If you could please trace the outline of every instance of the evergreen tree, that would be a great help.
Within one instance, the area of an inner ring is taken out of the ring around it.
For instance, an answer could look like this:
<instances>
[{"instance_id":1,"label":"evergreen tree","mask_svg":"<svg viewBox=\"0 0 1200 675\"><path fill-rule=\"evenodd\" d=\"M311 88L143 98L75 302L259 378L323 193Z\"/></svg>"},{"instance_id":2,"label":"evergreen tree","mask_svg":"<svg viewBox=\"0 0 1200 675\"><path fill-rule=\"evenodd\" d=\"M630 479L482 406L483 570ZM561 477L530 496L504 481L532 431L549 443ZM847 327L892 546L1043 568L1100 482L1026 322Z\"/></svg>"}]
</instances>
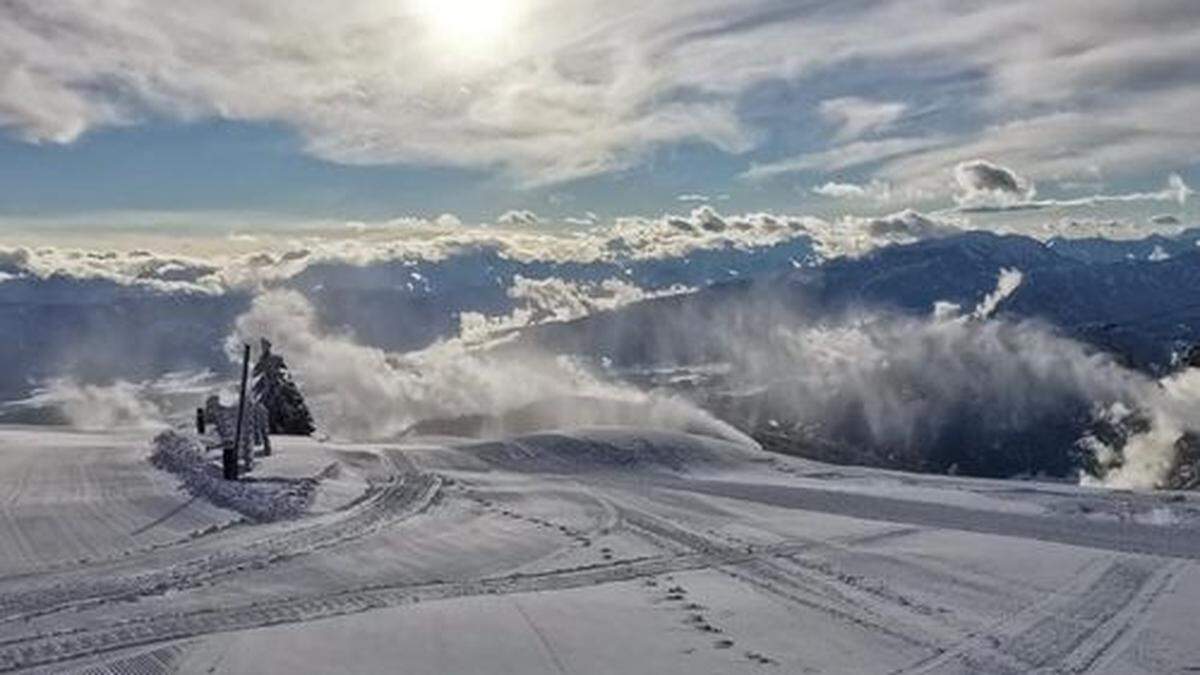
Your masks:
<instances>
[{"instance_id":1,"label":"evergreen tree","mask_svg":"<svg viewBox=\"0 0 1200 675\"><path fill-rule=\"evenodd\" d=\"M266 408L268 415L269 432L273 434L294 435L311 435L316 429L311 415L298 388L292 378L282 357L271 352L271 343L265 339L261 339L261 354L253 370L253 397Z\"/></svg>"}]
</instances>

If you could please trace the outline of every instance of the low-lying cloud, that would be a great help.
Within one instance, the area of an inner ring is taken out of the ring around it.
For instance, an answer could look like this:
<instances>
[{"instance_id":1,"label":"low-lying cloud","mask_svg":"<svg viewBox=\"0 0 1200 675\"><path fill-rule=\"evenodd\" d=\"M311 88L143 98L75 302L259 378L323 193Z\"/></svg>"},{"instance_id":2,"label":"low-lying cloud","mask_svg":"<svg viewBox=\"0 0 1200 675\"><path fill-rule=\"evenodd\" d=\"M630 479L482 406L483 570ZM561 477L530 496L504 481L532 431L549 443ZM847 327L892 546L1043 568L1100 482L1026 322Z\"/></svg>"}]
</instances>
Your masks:
<instances>
[{"instance_id":1,"label":"low-lying cloud","mask_svg":"<svg viewBox=\"0 0 1200 675\"><path fill-rule=\"evenodd\" d=\"M706 203L684 213L621 217L603 223L593 214L573 219L576 229L531 226L550 222L530 212L513 211L501 216L508 226L467 225L449 213L430 219L412 217L276 234L264 232L247 241L230 241L225 249L207 241L188 248L213 250L206 254L179 254L144 250L88 250L54 246L0 246L0 293L30 283L58 280L94 281L152 292L215 295L232 292L254 293L280 287L313 268L336 266L359 268L389 264L428 265L490 253L501 259L533 267L541 265L608 266L610 276L632 266L661 262L687 267L688 258L700 253L727 256L733 268L776 246L810 243L823 259L860 255L880 247L981 228L1042 239L1091 237L1138 238L1154 232L1175 233L1182 224L1178 216L1156 217L1150 224L1114 219L1066 218L1028 225L976 224L970 214L1043 209L1056 205L1083 206L1103 201L1186 201L1192 190L1176 175L1162 192L1094 196L1070 200L1032 200L1034 185L1005 167L978 161L963 169L963 191L958 208L933 213L906 209L875 215L844 215L836 218L771 212L725 213ZM827 183L814 189L825 197L862 199L881 205L908 200L887 183ZM526 277L545 276L531 269Z\"/></svg>"}]
</instances>

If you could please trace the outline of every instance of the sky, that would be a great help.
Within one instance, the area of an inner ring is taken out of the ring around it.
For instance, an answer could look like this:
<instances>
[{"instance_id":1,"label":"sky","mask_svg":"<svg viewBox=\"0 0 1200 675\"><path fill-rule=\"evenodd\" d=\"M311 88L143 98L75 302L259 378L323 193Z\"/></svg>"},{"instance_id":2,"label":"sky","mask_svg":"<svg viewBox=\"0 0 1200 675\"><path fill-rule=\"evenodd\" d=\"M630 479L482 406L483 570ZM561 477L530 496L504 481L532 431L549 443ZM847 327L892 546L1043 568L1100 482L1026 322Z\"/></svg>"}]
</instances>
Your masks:
<instances>
[{"instance_id":1,"label":"sky","mask_svg":"<svg viewBox=\"0 0 1200 675\"><path fill-rule=\"evenodd\" d=\"M0 0L0 241L56 232L84 239L124 228L155 234L273 230L451 214L460 222L567 229L623 216L687 213L704 204L724 213L885 214L908 208L988 223L1123 223L1135 228L1200 222L1192 187L1200 182L1200 6L1193 0L1014 0L1002 3L967 0L568 0L212 0L202 3L166 3L159 0Z\"/></svg>"}]
</instances>

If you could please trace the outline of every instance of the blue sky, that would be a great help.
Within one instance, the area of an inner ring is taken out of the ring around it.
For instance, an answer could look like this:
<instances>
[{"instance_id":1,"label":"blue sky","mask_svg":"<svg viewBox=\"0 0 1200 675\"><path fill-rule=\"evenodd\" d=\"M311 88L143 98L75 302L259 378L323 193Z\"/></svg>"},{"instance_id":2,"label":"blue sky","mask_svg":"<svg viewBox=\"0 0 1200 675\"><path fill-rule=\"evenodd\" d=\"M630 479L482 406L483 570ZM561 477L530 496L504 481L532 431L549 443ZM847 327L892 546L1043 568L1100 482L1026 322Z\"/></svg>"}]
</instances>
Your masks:
<instances>
[{"instance_id":1,"label":"blue sky","mask_svg":"<svg viewBox=\"0 0 1200 675\"><path fill-rule=\"evenodd\" d=\"M690 210L703 199L724 212L777 211L820 215L984 207L1035 222L1031 211L1143 220L1165 212L1194 217L1200 138L1200 9L1190 0L1161 0L1150 5L1114 0L1021 0L1001 5L946 0L831 2L701 0L652 4L620 0L354 0L346 3L213 1L201 7L166 6L154 1L15 0L0 7L0 213L5 229L120 226L226 230L233 224L280 227L312 220L374 220L453 213L467 223L487 222L512 209L532 210L553 224L591 212L603 218Z\"/></svg>"},{"instance_id":2,"label":"blue sky","mask_svg":"<svg viewBox=\"0 0 1200 675\"><path fill-rule=\"evenodd\" d=\"M689 195L705 195L732 207L783 209L811 199L797 186L775 181L770 185L746 184L736 178L749 165L745 157L729 155L697 143L684 143L656 149L643 163L617 172L543 186L521 186L488 170L407 164L345 165L307 154L293 131L276 124L221 121L188 122L158 121L147 125L94 131L69 144L32 144L10 137L0 140L0 203L13 221L26 217L41 220L91 214L107 224L122 218L153 223L157 218L184 224L190 211L200 226L209 218L219 221L258 214L265 222L313 219L382 220L399 215L436 216L449 211L471 222L486 222L511 209L529 209L552 218L593 212L608 217L686 209Z\"/></svg>"}]
</instances>

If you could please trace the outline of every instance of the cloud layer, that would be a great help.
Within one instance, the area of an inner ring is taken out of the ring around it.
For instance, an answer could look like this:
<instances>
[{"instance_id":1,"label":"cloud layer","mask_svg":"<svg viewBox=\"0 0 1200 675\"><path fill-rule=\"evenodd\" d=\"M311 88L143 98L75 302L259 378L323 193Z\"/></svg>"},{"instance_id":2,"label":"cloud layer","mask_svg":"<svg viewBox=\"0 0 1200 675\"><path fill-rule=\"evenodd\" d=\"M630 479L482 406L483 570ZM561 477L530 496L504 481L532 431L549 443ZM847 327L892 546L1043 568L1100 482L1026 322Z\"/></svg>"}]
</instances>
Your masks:
<instances>
[{"instance_id":1,"label":"cloud layer","mask_svg":"<svg viewBox=\"0 0 1200 675\"><path fill-rule=\"evenodd\" d=\"M497 225L470 225L451 213L431 218L403 217L385 221L296 228L292 233L231 235L222 242L211 237L185 241L186 255L138 248L88 249L49 245L0 246L0 294L16 294L29 285L57 280L98 281L151 292L217 295L286 285L309 270L338 266L357 268L389 264L411 265L411 274L423 275L419 267L490 254L519 266L571 265L593 266L602 278L637 277L643 271L679 266L678 282L690 287L720 280L720 275L755 265L755 258L777 256L784 247L790 249L790 264L803 265L843 256L857 256L886 245L904 243L978 229L1024 235L1040 239L1102 237L1113 239L1143 238L1151 234L1175 234L1192 222L1170 213L1143 220L1063 216L1052 219L1035 213L1053 208L1136 202L1187 204L1193 190L1178 176L1172 176L1167 186L1156 192L1093 195L1073 200L1035 199L1032 181L1003 166L977 159L959 166L959 207L931 212L903 209L877 215L841 215L837 217L771 212L725 213L706 203L683 213L621 217L603 222L593 214L567 220L571 228L526 210L502 213ZM873 201L884 207L906 201L906 194L881 181L862 185L829 182L813 190L825 197ZM993 214L1032 212L1037 219L1029 222L978 222L974 219ZM415 276L406 282L412 291L422 284ZM698 255L707 262L688 261Z\"/></svg>"}]
</instances>

